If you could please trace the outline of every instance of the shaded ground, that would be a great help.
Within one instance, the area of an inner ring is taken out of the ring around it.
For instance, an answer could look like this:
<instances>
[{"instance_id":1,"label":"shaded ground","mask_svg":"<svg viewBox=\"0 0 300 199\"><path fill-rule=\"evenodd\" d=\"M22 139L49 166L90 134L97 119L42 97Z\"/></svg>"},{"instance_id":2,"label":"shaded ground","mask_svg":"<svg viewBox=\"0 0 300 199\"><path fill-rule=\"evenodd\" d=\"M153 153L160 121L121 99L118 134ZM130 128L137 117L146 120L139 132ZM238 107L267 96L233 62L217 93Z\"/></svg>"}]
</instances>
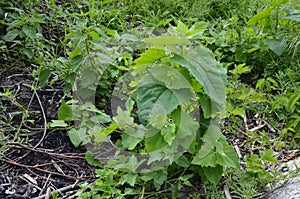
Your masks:
<instances>
[{"instance_id":1,"label":"shaded ground","mask_svg":"<svg viewBox=\"0 0 300 199\"><path fill-rule=\"evenodd\" d=\"M67 187L70 191L82 182L87 182L93 179L94 169L89 166L84 157L85 148L74 149L69 139L66 131L45 128L44 117L49 122L56 118L59 101L63 94L60 83L56 83L51 87L43 88L34 93L30 87L35 83L31 74L32 68L14 68L0 75L0 93L8 93L9 90L12 93L10 97L2 97L1 102L1 107L7 107L7 109L2 109L0 113L0 131L2 131L7 139L1 141L2 147L6 147L7 151L0 161L0 198L33 198L47 193L47 191ZM13 136L18 132L21 142L13 142ZM24 109L29 110L27 114ZM68 198L72 197L69 194Z\"/></svg>"}]
</instances>

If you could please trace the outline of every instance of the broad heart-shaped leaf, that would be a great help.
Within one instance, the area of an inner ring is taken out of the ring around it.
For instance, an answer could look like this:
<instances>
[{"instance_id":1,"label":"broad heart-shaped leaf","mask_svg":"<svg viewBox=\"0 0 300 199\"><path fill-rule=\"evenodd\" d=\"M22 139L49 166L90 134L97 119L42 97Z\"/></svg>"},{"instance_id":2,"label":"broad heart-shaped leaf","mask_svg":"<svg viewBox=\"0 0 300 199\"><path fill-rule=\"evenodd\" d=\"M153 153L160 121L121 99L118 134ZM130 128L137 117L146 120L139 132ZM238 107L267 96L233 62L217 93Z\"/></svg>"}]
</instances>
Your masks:
<instances>
[{"instance_id":1,"label":"broad heart-shaped leaf","mask_svg":"<svg viewBox=\"0 0 300 199\"><path fill-rule=\"evenodd\" d=\"M163 148L167 145L166 141L165 141L163 136L162 136L159 132L154 135L150 137L147 137L145 140L145 146L146 150L148 153L153 152L159 150ZM150 134L152 134L151 132Z\"/></svg>"},{"instance_id":2,"label":"broad heart-shaped leaf","mask_svg":"<svg viewBox=\"0 0 300 199\"><path fill-rule=\"evenodd\" d=\"M74 128L72 128L69 132L69 136L72 143L75 147L78 147L79 146L86 135L86 128L81 128L78 130L77 130Z\"/></svg>"},{"instance_id":3,"label":"broad heart-shaped leaf","mask_svg":"<svg viewBox=\"0 0 300 199\"><path fill-rule=\"evenodd\" d=\"M154 110L160 110L160 114L166 114L164 115L170 114L174 110L181 104L190 100L194 99L194 95L190 89L184 89L186 88L178 89L173 89L171 90L161 84L150 76L141 81L137 89L137 99L138 115L141 123L145 125L147 124L149 118ZM155 114L158 114L157 111L155 111Z\"/></svg>"},{"instance_id":4,"label":"broad heart-shaped leaf","mask_svg":"<svg viewBox=\"0 0 300 199\"><path fill-rule=\"evenodd\" d=\"M217 146L219 138L221 137L221 133L220 129L216 120L211 120L208 128L206 133L202 138L203 144L197 154L194 158L192 162L194 164L204 166L209 166L213 167L216 166L216 154L215 147Z\"/></svg>"},{"instance_id":5,"label":"broad heart-shaped leaf","mask_svg":"<svg viewBox=\"0 0 300 199\"><path fill-rule=\"evenodd\" d=\"M38 74L39 82L39 86L42 87L46 84L47 81L51 74L51 71L48 69L42 69L38 71L40 72Z\"/></svg>"},{"instance_id":6,"label":"broad heart-shaped leaf","mask_svg":"<svg viewBox=\"0 0 300 199\"><path fill-rule=\"evenodd\" d=\"M73 119L73 113L72 108L67 105L63 99L62 102L58 110L58 119L61 120L69 121Z\"/></svg>"},{"instance_id":7,"label":"broad heart-shaped leaf","mask_svg":"<svg viewBox=\"0 0 300 199\"><path fill-rule=\"evenodd\" d=\"M192 164L200 165L206 167L216 167L217 165L230 167L235 168L239 168L239 160L237 155L235 151L232 146L228 145L226 141L224 136L221 136L220 140L214 145L212 147L210 142L210 144L206 143L202 146L198 153L194 158L192 162Z\"/></svg>"},{"instance_id":8,"label":"broad heart-shaped leaf","mask_svg":"<svg viewBox=\"0 0 300 199\"><path fill-rule=\"evenodd\" d=\"M143 140L143 138L141 138L135 137L125 133L123 133L122 136L122 144L124 147L125 148L130 149L128 150L133 150L136 146L137 144Z\"/></svg>"},{"instance_id":9,"label":"broad heart-shaped leaf","mask_svg":"<svg viewBox=\"0 0 300 199\"><path fill-rule=\"evenodd\" d=\"M122 135L122 143L124 147L130 149L128 150L133 150L139 142L140 142L144 139L144 135L146 131L146 128L142 125L138 125L140 126L130 127L129 127L125 129L123 134Z\"/></svg>"},{"instance_id":10,"label":"broad heart-shaped leaf","mask_svg":"<svg viewBox=\"0 0 300 199\"><path fill-rule=\"evenodd\" d=\"M177 70L171 67L160 65L161 66L154 67L150 72L153 77L159 81L164 83L165 86L170 89L190 88L191 88L191 86L186 78Z\"/></svg>"},{"instance_id":11,"label":"broad heart-shaped leaf","mask_svg":"<svg viewBox=\"0 0 300 199\"><path fill-rule=\"evenodd\" d=\"M219 165L218 165L214 167L203 167L202 169L205 176L208 180L210 182L214 184L215 185L219 184L218 183L221 179L223 171L223 167Z\"/></svg>"},{"instance_id":12,"label":"broad heart-shaped leaf","mask_svg":"<svg viewBox=\"0 0 300 199\"><path fill-rule=\"evenodd\" d=\"M211 111L216 112L224 106L226 97L225 91L226 87L226 69L221 66L219 62L214 59L209 50L201 46L189 50L187 55L181 56L177 54L173 54L175 55L169 59L170 62L178 64L188 69L189 71L195 78L199 83L203 85L204 92L216 103L214 107L216 107Z\"/></svg>"},{"instance_id":13,"label":"broad heart-shaped leaf","mask_svg":"<svg viewBox=\"0 0 300 199\"><path fill-rule=\"evenodd\" d=\"M212 148L212 147L207 144L205 146L204 144L193 159L191 164L200 165L204 167L210 166L211 167L215 167L216 165L216 160L215 162L216 155ZM205 155L203 155L203 154L205 150Z\"/></svg>"},{"instance_id":14,"label":"broad heart-shaped leaf","mask_svg":"<svg viewBox=\"0 0 300 199\"><path fill-rule=\"evenodd\" d=\"M275 40L270 39L266 39L265 42L268 47L277 55L280 56L283 52L286 47L286 45L287 45L285 41L283 40L273 39Z\"/></svg>"}]
</instances>

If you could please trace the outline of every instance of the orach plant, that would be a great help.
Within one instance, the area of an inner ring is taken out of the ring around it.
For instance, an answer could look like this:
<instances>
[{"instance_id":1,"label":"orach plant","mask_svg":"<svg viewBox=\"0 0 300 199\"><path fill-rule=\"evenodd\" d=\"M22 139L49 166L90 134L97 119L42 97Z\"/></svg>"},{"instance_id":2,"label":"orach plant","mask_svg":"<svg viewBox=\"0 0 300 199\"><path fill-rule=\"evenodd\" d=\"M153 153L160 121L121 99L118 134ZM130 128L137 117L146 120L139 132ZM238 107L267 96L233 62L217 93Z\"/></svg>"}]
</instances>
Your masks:
<instances>
[{"instance_id":1,"label":"orach plant","mask_svg":"<svg viewBox=\"0 0 300 199\"><path fill-rule=\"evenodd\" d=\"M163 169L183 158L190 165L197 165L203 178L214 184L218 183L221 178L223 167L239 168L238 158L233 148L227 143L225 138L221 133L219 124L220 120L225 114L225 104L226 70L215 60L211 51L191 39L202 31L195 26L189 29L180 21L177 26L161 36L153 36L143 39L145 45L135 45L135 51L144 52L132 62L127 71L120 79L119 83L115 86L114 91L110 100L113 117L108 116L93 105L93 99L99 79L104 70L116 64L117 57L113 57L113 47L102 47L102 49L90 54L83 62L75 91L74 117L77 128L72 128L69 134L74 146L84 145L93 153L100 162L107 164L116 169L132 172L148 172L159 169ZM127 34L118 38L129 38L132 42L136 36ZM64 102L61 106L67 106ZM119 51L116 56L120 57ZM70 119L69 114L66 119Z\"/></svg>"}]
</instances>

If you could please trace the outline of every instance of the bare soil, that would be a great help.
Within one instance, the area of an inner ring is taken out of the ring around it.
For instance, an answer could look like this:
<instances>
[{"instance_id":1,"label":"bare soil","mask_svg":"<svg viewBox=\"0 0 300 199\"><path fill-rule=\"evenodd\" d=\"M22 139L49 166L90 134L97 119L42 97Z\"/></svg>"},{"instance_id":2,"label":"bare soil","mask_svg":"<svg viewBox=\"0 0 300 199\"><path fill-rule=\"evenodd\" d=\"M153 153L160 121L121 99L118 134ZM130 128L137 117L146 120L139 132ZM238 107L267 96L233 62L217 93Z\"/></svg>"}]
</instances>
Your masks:
<instances>
[{"instance_id":1,"label":"bare soil","mask_svg":"<svg viewBox=\"0 0 300 199\"><path fill-rule=\"evenodd\" d=\"M39 196L43 198L53 190L62 189L62 191L71 191L67 198L72 197L72 190L78 189L78 185L83 182L88 182L94 180L94 168L89 165L85 160L85 147L74 148L68 137L66 130L52 129L45 126L45 120L49 122L53 119L57 119L57 112L63 92L61 83L57 81L54 85L45 87L34 92L29 86L35 84L34 78L32 77L31 72L34 68L29 67L27 68L13 68L5 72L0 75L0 93L5 93L9 90L13 95L9 98L2 98L0 102L1 107L7 108L0 110L0 121L9 121L9 125L0 122L0 131L4 132L7 139L0 141L2 146L7 148L6 154L0 158L0 198L35 198ZM12 139L17 135L19 136L18 140ZM23 110L29 110L27 113Z\"/></svg>"}]
</instances>

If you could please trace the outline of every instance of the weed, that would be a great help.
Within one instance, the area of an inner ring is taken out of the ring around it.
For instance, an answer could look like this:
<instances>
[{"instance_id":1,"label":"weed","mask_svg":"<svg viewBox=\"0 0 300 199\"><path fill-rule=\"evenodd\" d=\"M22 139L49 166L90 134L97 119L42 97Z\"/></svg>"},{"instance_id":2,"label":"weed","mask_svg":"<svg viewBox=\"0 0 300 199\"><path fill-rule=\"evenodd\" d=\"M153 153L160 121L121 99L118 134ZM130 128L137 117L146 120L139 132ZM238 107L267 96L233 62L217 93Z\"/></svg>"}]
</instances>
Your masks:
<instances>
[{"instance_id":1,"label":"weed","mask_svg":"<svg viewBox=\"0 0 300 199\"><path fill-rule=\"evenodd\" d=\"M58 120L54 120L46 126L52 128L62 127L68 129L70 138L75 146L83 145L91 142L99 144L110 137L117 148L138 154L152 153L148 166L163 160L168 161L169 167L148 174L139 174L128 172L139 168L139 161L133 157L110 162L117 170L104 166L95 160L92 164L101 168L96 171L97 179L93 184L83 184L77 196L81 198L101 197L106 198L119 198L145 196L155 198L160 197L178 197L183 186L193 187L192 179L201 176L202 190L205 194L192 193L190 198L225 198L224 193L215 187L222 177L223 167L238 167L238 161L234 151L227 143L225 138L218 129L218 123L209 128L209 121L216 117L225 118L227 123L223 127L227 135L245 136L246 146L254 145L260 149L244 157L247 167L247 171L237 172L225 172L229 189L236 198L251 198L259 195L266 184L274 179L271 171L266 171L269 165L276 163L276 152L286 147L299 148L300 115L299 111L299 6L296 0L246 1L213 0L205 1L147 0L137 1L133 0L83 1L74 0L64 1L44 1L38 0L31 2L26 0L22 2L0 1L0 36L1 72L14 65L21 67L32 65L37 69L31 73L35 81L31 89L36 90L63 79L65 95L73 99L62 103L58 112ZM24 123L31 113L14 99L9 90L1 94L0 121L0 157L7 151L6 142L19 136L9 137L7 132L16 131L24 131L21 124L17 128L11 121L16 114L22 115ZM109 110L108 102L113 101L111 96L121 98L125 96L124 103L115 110ZM227 100L227 112L222 112L212 105L211 102L218 104L226 91ZM169 145L179 147L181 143L186 149L181 157L166 150ZM6 115L7 109L4 103L9 101L14 103L21 111ZM253 132L249 128L248 122L255 128L261 122L266 122L266 127ZM87 100L95 94L96 104L80 104L81 100ZM73 98L70 94L71 89L82 94L81 99ZM83 128L75 130L72 121L80 121ZM168 98L163 94L176 93L178 99ZM76 82L76 76L79 72L84 78L80 82ZM189 144L189 136L194 136L196 140ZM78 103L72 111L70 106L72 102ZM160 105L149 112L149 106ZM152 128L145 132L142 125ZM164 33L157 33L160 28L165 28ZM226 84L226 69L228 69L228 84ZM226 90L217 90L218 86L226 87ZM210 92L210 84L217 92ZM172 177L175 171L183 172ZM58 193L53 192L53 197L58 197ZM136 75L127 76L129 71ZM88 109L91 115L84 115ZM221 74L220 78L211 74ZM152 95L148 95L147 91L153 91ZM261 178L261 185L257 178Z\"/></svg>"}]
</instances>

